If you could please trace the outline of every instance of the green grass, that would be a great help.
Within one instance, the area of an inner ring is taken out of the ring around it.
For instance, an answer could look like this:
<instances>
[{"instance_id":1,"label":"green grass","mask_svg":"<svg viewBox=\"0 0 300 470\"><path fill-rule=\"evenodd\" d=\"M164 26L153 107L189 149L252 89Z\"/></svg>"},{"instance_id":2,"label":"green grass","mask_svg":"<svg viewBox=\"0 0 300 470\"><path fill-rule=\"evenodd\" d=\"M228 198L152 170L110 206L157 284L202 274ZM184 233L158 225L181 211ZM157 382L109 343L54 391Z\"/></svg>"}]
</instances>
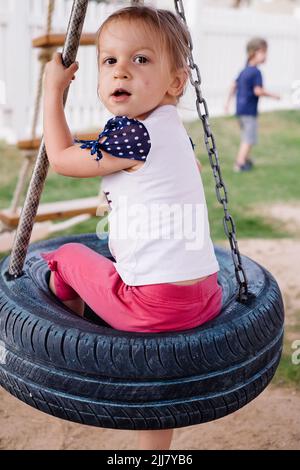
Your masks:
<instances>
[{"instance_id":1,"label":"green grass","mask_svg":"<svg viewBox=\"0 0 300 470\"><path fill-rule=\"evenodd\" d=\"M298 179L300 172L299 150L300 146L300 111L282 111L260 115L260 143L254 150L255 168L252 172L241 174L233 174L232 167L239 143L239 131L236 119L232 117L211 119L211 126L216 138L223 177L228 191L229 201L229 209L236 222L238 238L248 237L257 238L291 237L280 224L260 215L259 207L281 202L294 202L300 199L300 187ZM196 121L185 125L196 146L196 154L204 166L202 176L208 205L212 237L216 242L225 238L222 221L223 217L222 208L216 199L213 176L205 149L201 122ZM100 178L82 179L64 177L54 174L50 168L42 197L40 202L51 202L98 195ZM22 159L20 152L13 146L9 146L0 141L0 208L8 207L12 197ZM300 366L293 365L291 361L291 342L288 333L299 334L300 324L292 331L287 331L282 359L273 382L279 385L291 385L300 387ZM94 217L87 221L53 236L94 232L99 218ZM0 258L6 254L0 254Z\"/></svg>"},{"instance_id":2,"label":"green grass","mask_svg":"<svg viewBox=\"0 0 300 470\"><path fill-rule=\"evenodd\" d=\"M281 226L259 215L253 208L277 202L291 202L300 198L300 186L297 178L300 173L300 161L299 157L300 139L299 129L300 117L300 111L282 111L274 113L266 113L260 116L260 141L254 152L256 164L253 172L238 174L233 173L232 168L234 159L239 143L239 131L236 119L232 117L211 119L211 127L216 137L222 173L228 192L229 202L229 210L236 222L238 237L272 238L290 236ZM196 121L185 125L196 146L196 155L201 161L204 167L202 174L208 205L212 236L214 240L224 239L222 208L216 199L214 182L203 142L202 124ZM49 202L94 196L98 193L99 178L83 179L69 178L56 175L50 169L42 197L40 202ZM17 174L23 157L14 146L8 146L0 141L0 208L9 206L17 178ZM63 234L93 232L98 221L97 217L61 233Z\"/></svg>"},{"instance_id":3,"label":"green grass","mask_svg":"<svg viewBox=\"0 0 300 470\"><path fill-rule=\"evenodd\" d=\"M266 113L260 116L260 133L259 144L254 149L253 154L256 164L254 171L236 174L232 170L233 163L239 143L239 129L235 117L211 119L211 127L215 135L220 159L222 174L228 191L229 209L236 222L239 237L273 238L287 236L279 224L275 224L258 215L253 215L253 208L278 202L291 202L300 199L300 187L298 179L300 172L300 161L299 157L300 139L299 129L300 111L283 111L274 113ZM189 133L196 144L197 155L205 166L202 176L205 187L208 205L210 209L210 220L213 239L223 238L223 227L219 224L222 216L222 208L216 200L212 172L209 165L208 158L203 147L202 128L197 122L187 125Z\"/></svg>"},{"instance_id":4,"label":"green grass","mask_svg":"<svg viewBox=\"0 0 300 470\"><path fill-rule=\"evenodd\" d=\"M285 327L285 334L283 347L283 351L280 363L277 370L273 380L274 385L283 386L293 386L300 390L300 364L295 364L292 360L292 356L295 355L298 363L300 356L300 346L298 346L300 339L300 310L293 312L293 320L292 324L287 324ZM297 345L294 341L298 341Z\"/></svg>"},{"instance_id":5,"label":"green grass","mask_svg":"<svg viewBox=\"0 0 300 470\"><path fill-rule=\"evenodd\" d=\"M297 365L292 363L291 355L294 351L290 350L290 351L284 352L282 356L277 370L273 380L273 384L277 386L287 386L294 387L300 390L300 364Z\"/></svg>"}]
</instances>

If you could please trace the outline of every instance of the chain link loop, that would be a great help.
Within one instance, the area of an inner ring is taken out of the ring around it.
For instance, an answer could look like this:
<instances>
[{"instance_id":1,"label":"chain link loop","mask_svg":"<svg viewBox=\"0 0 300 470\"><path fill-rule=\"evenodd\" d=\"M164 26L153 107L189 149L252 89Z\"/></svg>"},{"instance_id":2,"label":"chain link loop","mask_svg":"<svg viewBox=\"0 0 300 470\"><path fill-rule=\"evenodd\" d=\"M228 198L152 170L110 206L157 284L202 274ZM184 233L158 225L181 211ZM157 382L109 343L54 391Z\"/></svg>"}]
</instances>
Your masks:
<instances>
[{"instance_id":1,"label":"chain link loop","mask_svg":"<svg viewBox=\"0 0 300 470\"><path fill-rule=\"evenodd\" d=\"M189 73L190 81L196 92L196 106L198 114L203 126L204 134L204 139L209 159L215 180L216 194L218 202L223 205L224 213L223 224L225 233L229 241L235 270L235 274L239 287L238 300L245 302L248 298L248 283L241 257L236 236L236 228L234 220L227 208L228 200L227 190L222 177L216 142L209 123L209 113L206 100L203 98L201 88L201 75L198 65L194 62L193 51L193 44L190 32L189 37L190 54L188 58L188 62L190 69ZM175 8L177 13L188 28L184 9L183 0L174 0ZM196 75L195 79L192 74Z\"/></svg>"}]
</instances>

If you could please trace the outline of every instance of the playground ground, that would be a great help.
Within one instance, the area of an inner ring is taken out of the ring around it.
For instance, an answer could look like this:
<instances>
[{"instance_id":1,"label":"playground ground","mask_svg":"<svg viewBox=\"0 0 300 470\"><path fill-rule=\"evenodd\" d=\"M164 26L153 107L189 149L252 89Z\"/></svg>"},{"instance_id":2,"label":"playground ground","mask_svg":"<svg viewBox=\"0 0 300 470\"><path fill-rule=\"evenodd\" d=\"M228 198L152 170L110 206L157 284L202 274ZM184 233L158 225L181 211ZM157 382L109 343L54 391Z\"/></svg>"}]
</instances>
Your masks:
<instances>
[{"instance_id":1,"label":"playground ground","mask_svg":"<svg viewBox=\"0 0 300 470\"><path fill-rule=\"evenodd\" d=\"M300 260L300 241L280 240L252 240L242 240L240 244L242 252L254 258L265 266L275 275L283 292L287 312L285 350L284 360L274 381L259 397L242 409L233 414L214 422L179 429L175 430L172 449L192 450L199 449L300 449L300 398L299 381L300 365L291 365L291 344L294 339L299 339L300 286L298 280L298 266L294 259ZM135 449L137 441L136 433L132 431L93 428L60 420L39 412L18 400L0 388L0 449L59 449L130 450ZM292 379L288 376L293 368L295 373Z\"/></svg>"}]
</instances>

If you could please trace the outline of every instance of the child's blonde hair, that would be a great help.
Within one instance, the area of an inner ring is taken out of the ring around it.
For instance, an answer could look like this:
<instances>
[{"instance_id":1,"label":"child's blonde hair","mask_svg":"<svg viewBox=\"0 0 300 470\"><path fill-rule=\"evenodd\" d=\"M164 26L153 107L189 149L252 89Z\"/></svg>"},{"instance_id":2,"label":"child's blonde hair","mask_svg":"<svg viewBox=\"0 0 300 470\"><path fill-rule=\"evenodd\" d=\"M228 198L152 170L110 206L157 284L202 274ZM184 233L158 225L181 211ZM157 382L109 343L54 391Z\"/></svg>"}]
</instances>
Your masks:
<instances>
[{"instance_id":1,"label":"child's blonde hair","mask_svg":"<svg viewBox=\"0 0 300 470\"><path fill-rule=\"evenodd\" d=\"M265 50L267 49L268 45L266 40L262 38L258 37L255 37L248 42L247 45L246 50L247 48L248 61L250 61L254 56L257 51L262 49Z\"/></svg>"},{"instance_id":2,"label":"child's blonde hair","mask_svg":"<svg viewBox=\"0 0 300 470\"><path fill-rule=\"evenodd\" d=\"M137 21L145 28L145 32L152 34L152 37L159 41L160 51L166 52L172 72L184 68L187 73L187 78L189 71L188 58L189 56L190 34L186 26L179 16L168 10L161 9L157 9L151 6L139 5L141 6L131 6L120 9L111 14L102 24L97 32L96 38L97 56L99 63L99 38L105 26L115 20L133 21ZM182 94L176 98L182 97L185 91L183 88Z\"/></svg>"}]
</instances>

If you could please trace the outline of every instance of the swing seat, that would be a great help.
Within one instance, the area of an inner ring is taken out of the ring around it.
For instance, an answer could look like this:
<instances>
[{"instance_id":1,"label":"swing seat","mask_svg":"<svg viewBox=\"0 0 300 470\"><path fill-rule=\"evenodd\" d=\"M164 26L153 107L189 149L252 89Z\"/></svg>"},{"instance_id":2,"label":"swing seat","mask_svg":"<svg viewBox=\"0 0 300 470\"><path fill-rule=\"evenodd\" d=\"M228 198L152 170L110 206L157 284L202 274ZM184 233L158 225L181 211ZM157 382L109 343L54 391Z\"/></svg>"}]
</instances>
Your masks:
<instances>
[{"instance_id":1,"label":"swing seat","mask_svg":"<svg viewBox=\"0 0 300 470\"><path fill-rule=\"evenodd\" d=\"M48 267L39 254L43 251L50 251L65 243L81 242L112 260L106 240L99 240L94 233L57 238L32 244L29 248L22 276L12 280L6 275L10 258L3 259L0 264L0 385L22 401L48 414L79 423L107 428L138 430L149 429L177 428L211 421L231 413L242 407L259 395L272 379L280 359L283 339L283 304L279 287L270 273L251 259L242 256L248 278L251 295L246 303L239 303L236 298L237 286L231 252L215 246L216 255L220 265L219 282L223 288L223 309L218 317L202 326L185 331L149 334L126 332L113 329L87 308L85 313L88 320L76 316L49 291L47 282L49 275Z\"/></svg>"}]
</instances>

